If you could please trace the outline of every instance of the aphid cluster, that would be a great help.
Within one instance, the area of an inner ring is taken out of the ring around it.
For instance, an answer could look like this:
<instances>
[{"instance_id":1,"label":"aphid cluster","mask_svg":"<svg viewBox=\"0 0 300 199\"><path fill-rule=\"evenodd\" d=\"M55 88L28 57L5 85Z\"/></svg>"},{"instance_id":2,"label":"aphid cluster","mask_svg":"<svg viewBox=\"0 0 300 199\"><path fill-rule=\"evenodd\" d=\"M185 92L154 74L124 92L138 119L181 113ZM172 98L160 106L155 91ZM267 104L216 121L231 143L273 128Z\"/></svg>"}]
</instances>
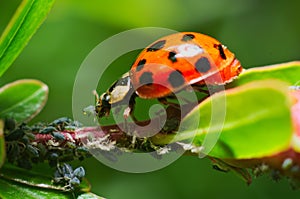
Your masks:
<instances>
[{"instance_id":1,"label":"aphid cluster","mask_svg":"<svg viewBox=\"0 0 300 199\"><path fill-rule=\"evenodd\" d=\"M62 117L48 124L44 123L40 123L30 126L24 123L18 125L14 119L6 119L5 122L4 132L6 144L8 162L15 164L20 167L31 170L33 163L48 162L51 167L56 167L57 169L54 175L53 183L64 186L65 190L74 190L80 183L85 174L84 168L79 167L73 170L71 166L65 162L71 161L75 159L83 160L85 157L90 156L88 151L79 140L75 138L74 134L75 130L81 125L79 123L68 118Z\"/></svg>"},{"instance_id":2,"label":"aphid cluster","mask_svg":"<svg viewBox=\"0 0 300 199\"><path fill-rule=\"evenodd\" d=\"M73 169L70 164L65 163L61 165L59 165L58 164L57 169L55 172L53 182L55 184L63 186L65 190L73 190L80 185L82 179L85 175L85 171L83 167L79 167L74 170Z\"/></svg>"},{"instance_id":3,"label":"aphid cluster","mask_svg":"<svg viewBox=\"0 0 300 199\"><path fill-rule=\"evenodd\" d=\"M32 163L48 162L50 166L54 167L60 162L64 162L71 161L75 159L83 160L89 154L88 150L84 147L80 141L75 139L74 130L81 125L77 122L73 121L68 118L64 117L55 120L49 124L39 123L32 126L29 126L24 123L18 126L13 119L5 119L5 137L7 152L7 158L10 163L14 163L23 168L29 169L32 168Z\"/></svg>"},{"instance_id":4,"label":"aphid cluster","mask_svg":"<svg viewBox=\"0 0 300 199\"><path fill-rule=\"evenodd\" d=\"M7 158L8 162L16 164L22 168L31 169L33 161L34 163L39 156L39 150L30 143L34 141L35 137L31 130L27 125L23 124L17 126L15 120L11 119L6 119L5 122L4 134L5 136L6 146Z\"/></svg>"},{"instance_id":5,"label":"aphid cluster","mask_svg":"<svg viewBox=\"0 0 300 199\"><path fill-rule=\"evenodd\" d=\"M31 143L40 150L42 156L49 161L50 166L55 166L59 162L64 162L71 161L75 159L83 160L85 156L89 155L88 151L82 144L79 140L75 138L74 130L80 126L80 124L71 120L68 118L63 117L55 120L48 125L41 124L37 124L32 127L35 132L36 136L35 141Z\"/></svg>"}]
</instances>

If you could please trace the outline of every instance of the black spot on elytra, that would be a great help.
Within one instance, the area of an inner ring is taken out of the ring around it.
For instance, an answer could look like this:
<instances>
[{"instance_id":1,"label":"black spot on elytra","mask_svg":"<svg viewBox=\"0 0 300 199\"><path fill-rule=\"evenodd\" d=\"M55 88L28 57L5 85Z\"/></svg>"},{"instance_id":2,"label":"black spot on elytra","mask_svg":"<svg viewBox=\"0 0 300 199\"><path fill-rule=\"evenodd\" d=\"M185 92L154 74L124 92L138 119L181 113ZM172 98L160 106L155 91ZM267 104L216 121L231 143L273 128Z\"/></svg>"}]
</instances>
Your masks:
<instances>
[{"instance_id":1,"label":"black spot on elytra","mask_svg":"<svg viewBox=\"0 0 300 199\"><path fill-rule=\"evenodd\" d=\"M214 47L218 49L221 57L222 59L226 60L226 57L222 44L215 44Z\"/></svg>"},{"instance_id":2,"label":"black spot on elytra","mask_svg":"<svg viewBox=\"0 0 300 199\"><path fill-rule=\"evenodd\" d=\"M175 62L177 62L177 60L175 56L176 56L176 52L170 51L168 57L168 59L174 63Z\"/></svg>"},{"instance_id":3,"label":"black spot on elytra","mask_svg":"<svg viewBox=\"0 0 300 199\"><path fill-rule=\"evenodd\" d=\"M137 73L139 71L143 68L145 63L146 63L146 59L141 59L138 63L136 69Z\"/></svg>"},{"instance_id":4,"label":"black spot on elytra","mask_svg":"<svg viewBox=\"0 0 300 199\"><path fill-rule=\"evenodd\" d=\"M195 64L196 69L201 73L205 73L209 71L211 69L211 65L209 61L206 57L201 57L200 60L199 58Z\"/></svg>"},{"instance_id":5,"label":"black spot on elytra","mask_svg":"<svg viewBox=\"0 0 300 199\"><path fill-rule=\"evenodd\" d=\"M166 42L166 40L161 40L155 43L149 47L148 47L146 51L149 52L153 52L159 50L163 48Z\"/></svg>"},{"instance_id":6,"label":"black spot on elytra","mask_svg":"<svg viewBox=\"0 0 300 199\"><path fill-rule=\"evenodd\" d=\"M139 81L141 85L151 85L153 82L153 76L152 78L153 74L150 72L145 72L140 76Z\"/></svg>"},{"instance_id":7,"label":"black spot on elytra","mask_svg":"<svg viewBox=\"0 0 300 199\"><path fill-rule=\"evenodd\" d=\"M175 88L183 85L185 81L182 74L179 70L174 70L176 71L171 72L168 78L169 84L170 82L171 86Z\"/></svg>"},{"instance_id":8,"label":"black spot on elytra","mask_svg":"<svg viewBox=\"0 0 300 199\"><path fill-rule=\"evenodd\" d=\"M181 40L186 42L187 41L194 39L196 37L192 34L187 34L183 35L183 36Z\"/></svg>"}]
</instances>

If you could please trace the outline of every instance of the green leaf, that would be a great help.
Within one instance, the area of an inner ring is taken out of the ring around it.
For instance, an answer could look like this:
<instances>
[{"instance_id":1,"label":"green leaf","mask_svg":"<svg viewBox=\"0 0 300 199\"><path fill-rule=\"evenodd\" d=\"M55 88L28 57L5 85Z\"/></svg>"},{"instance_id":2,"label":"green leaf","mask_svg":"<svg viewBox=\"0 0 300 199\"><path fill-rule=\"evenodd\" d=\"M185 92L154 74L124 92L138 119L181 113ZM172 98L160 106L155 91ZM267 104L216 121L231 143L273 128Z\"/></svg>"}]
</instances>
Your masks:
<instances>
[{"instance_id":1,"label":"green leaf","mask_svg":"<svg viewBox=\"0 0 300 199\"><path fill-rule=\"evenodd\" d=\"M50 10L55 0L23 0L13 17L4 31L0 39L0 77L6 71L16 58L42 23Z\"/></svg>"},{"instance_id":2,"label":"green leaf","mask_svg":"<svg viewBox=\"0 0 300 199\"><path fill-rule=\"evenodd\" d=\"M48 87L43 83L37 80L24 79L26 80L19 80L6 85L0 88L0 118L13 118L19 123L24 121L28 121L38 114L44 106L47 100L48 94Z\"/></svg>"},{"instance_id":3,"label":"green leaf","mask_svg":"<svg viewBox=\"0 0 300 199\"><path fill-rule=\"evenodd\" d=\"M9 164L4 164L0 171L0 174L1 178L13 181L16 183L20 183L25 185L38 187L40 188L44 188L57 190L64 191L63 187L58 186L54 186L51 182L52 179L49 173L53 172L54 174L54 170L48 169L46 170L48 171L43 174L39 173L40 172L35 172L31 170L22 169ZM48 177L47 175L48 172Z\"/></svg>"},{"instance_id":4,"label":"green leaf","mask_svg":"<svg viewBox=\"0 0 300 199\"><path fill-rule=\"evenodd\" d=\"M0 169L3 164L5 159L6 153L5 148L4 133L3 135L4 124L3 120L0 120Z\"/></svg>"},{"instance_id":5,"label":"green leaf","mask_svg":"<svg viewBox=\"0 0 300 199\"><path fill-rule=\"evenodd\" d=\"M71 198L77 194L70 192L66 192L64 188L60 186L54 185L51 182L52 177L45 174L52 170L48 170L42 174L41 173L27 170L15 167L11 165L5 164L0 171L0 198L22 198L20 197L27 198ZM90 186L86 181L81 184L79 188L80 192L87 192L90 190ZM91 193L82 193L76 198L102 198Z\"/></svg>"},{"instance_id":6,"label":"green leaf","mask_svg":"<svg viewBox=\"0 0 300 199\"><path fill-rule=\"evenodd\" d=\"M51 191L46 189L42 189L37 187L29 187L29 186L13 182L13 181L6 180L2 178L0 178L0 198L11 199L21 198L36 199L36 198L43 199L56 198L63 199L67 199L71 198L71 193L66 193Z\"/></svg>"},{"instance_id":7,"label":"green leaf","mask_svg":"<svg viewBox=\"0 0 300 199\"><path fill-rule=\"evenodd\" d=\"M274 65L261 67L257 67L246 70L241 73L237 80L236 80L229 86L237 86L241 85L257 80L276 79L287 82L290 85L295 85L300 83L300 61L293 61L295 62L291 62L280 64Z\"/></svg>"},{"instance_id":8,"label":"green leaf","mask_svg":"<svg viewBox=\"0 0 300 199\"><path fill-rule=\"evenodd\" d=\"M80 199L106 199L104 198L99 196L93 193L89 192L90 193L85 193L81 194L76 198Z\"/></svg>"},{"instance_id":9,"label":"green leaf","mask_svg":"<svg viewBox=\"0 0 300 199\"><path fill-rule=\"evenodd\" d=\"M212 105L224 104L224 95L218 93L208 98L195 108L183 119L182 124L186 130L179 133L172 141L193 140L193 144L198 147L202 146L202 150L212 157L223 159L226 158L243 159L252 158L258 158L276 154L289 148L293 132L291 120L291 98L288 92L288 86L284 82L273 80L264 80L246 84L226 91L225 105L224 109L218 107L212 107ZM206 145L203 145L207 135L217 140L210 140L214 145L211 151L206 149ZM196 130L190 128L194 123L198 121L200 116L200 122ZM214 118L224 114L224 120ZM217 115L212 116L212 110L216 111Z\"/></svg>"}]
</instances>

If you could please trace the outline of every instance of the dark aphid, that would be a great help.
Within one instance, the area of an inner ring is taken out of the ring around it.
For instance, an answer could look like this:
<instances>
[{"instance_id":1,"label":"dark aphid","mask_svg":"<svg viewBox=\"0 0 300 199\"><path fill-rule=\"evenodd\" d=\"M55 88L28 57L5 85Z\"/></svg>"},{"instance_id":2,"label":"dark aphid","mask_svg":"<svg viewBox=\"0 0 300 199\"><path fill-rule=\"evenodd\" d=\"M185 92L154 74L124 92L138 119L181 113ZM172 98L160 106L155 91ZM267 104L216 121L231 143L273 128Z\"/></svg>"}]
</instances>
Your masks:
<instances>
[{"instance_id":1,"label":"dark aphid","mask_svg":"<svg viewBox=\"0 0 300 199\"><path fill-rule=\"evenodd\" d=\"M37 146L38 149L40 154L42 155L40 156L45 156L47 152L47 151L46 147L41 143L38 143Z\"/></svg>"},{"instance_id":2,"label":"dark aphid","mask_svg":"<svg viewBox=\"0 0 300 199\"><path fill-rule=\"evenodd\" d=\"M39 133L44 127L44 124L40 123L38 123L32 126L31 127L31 132L35 133Z\"/></svg>"},{"instance_id":3,"label":"dark aphid","mask_svg":"<svg viewBox=\"0 0 300 199\"><path fill-rule=\"evenodd\" d=\"M51 152L48 156L48 162L50 166L51 167L55 167L57 165L59 156L57 153L53 152Z\"/></svg>"},{"instance_id":4,"label":"dark aphid","mask_svg":"<svg viewBox=\"0 0 300 199\"><path fill-rule=\"evenodd\" d=\"M73 121L69 118L67 117L62 117L60 118L59 118L53 121L52 124L59 125L65 123L69 123Z\"/></svg>"},{"instance_id":5,"label":"dark aphid","mask_svg":"<svg viewBox=\"0 0 300 199\"><path fill-rule=\"evenodd\" d=\"M57 129L55 127L51 126L43 128L40 132L42 134L47 134L51 133L55 131L57 131Z\"/></svg>"},{"instance_id":6,"label":"dark aphid","mask_svg":"<svg viewBox=\"0 0 300 199\"><path fill-rule=\"evenodd\" d=\"M7 158L10 163L14 163L17 158L19 157L21 150L19 145L17 144L19 143L14 142L13 143L7 144Z\"/></svg>"},{"instance_id":7,"label":"dark aphid","mask_svg":"<svg viewBox=\"0 0 300 199\"><path fill-rule=\"evenodd\" d=\"M15 129L16 127L16 121L12 118L6 118L5 120L5 124L4 128L7 130L11 131Z\"/></svg>"},{"instance_id":8,"label":"dark aphid","mask_svg":"<svg viewBox=\"0 0 300 199\"><path fill-rule=\"evenodd\" d=\"M57 140L61 141L65 140L65 138L63 134L59 132L52 132L51 135Z\"/></svg>"},{"instance_id":9,"label":"dark aphid","mask_svg":"<svg viewBox=\"0 0 300 199\"><path fill-rule=\"evenodd\" d=\"M55 127L58 126L63 125L67 125L71 123L73 121L69 118L65 117L60 117L62 118L59 118L50 123L50 125L55 126Z\"/></svg>"},{"instance_id":10,"label":"dark aphid","mask_svg":"<svg viewBox=\"0 0 300 199\"><path fill-rule=\"evenodd\" d=\"M24 137L26 136L29 140L35 140L36 136L35 138L35 134L29 132L25 132L26 135Z\"/></svg>"},{"instance_id":11,"label":"dark aphid","mask_svg":"<svg viewBox=\"0 0 300 199\"><path fill-rule=\"evenodd\" d=\"M59 156L57 153L53 152L52 151L49 155L49 160L57 160Z\"/></svg>"},{"instance_id":12,"label":"dark aphid","mask_svg":"<svg viewBox=\"0 0 300 199\"><path fill-rule=\"evenodd\" d=\"M79 154L84 155L89 154L89 152L88 148L83 146L80 146L76 148L76 153Z\"/></svg>"},{"instance_id":13,"label":"dark aphid","mask_svg":"<svg viewBox=\"0 0 300 199\"><path fill-rule=\"evenodd\" d=\"M25 134L20 140L22 143L26 145L29 144L30 141L27 135Z\"/></svg>"},{"instance_id":14,"label":"dark aphid","mask_svg":"<svg viewBox=\"0 0 300 199\"><path fill-rule=\"evenodd\" d=\"M12 132L5 136L5 140L8 141L16 141L22 138L25 134L25 133L24 131L20 129L17 129L13 131Z\"/></svg>"},{"instance_id":15,"label":"dark aphid","mask_svg":"<svg viewBox=\"0 0 300 199\"><path fill-rule=\"evenodd\" d=\"M62 176L66 176L64 175L69 174L73 173L73 169L71 165L66 163L64 163L61 167L61 172Z\"/></svg>"},{"instance_id":16,"label":"dark aphid","mask_svg":"<svg viewBox=\"0 0 300 199\"><path fill-rule=\"evenodd\" d=\"M21 129L27 132L30 132L31 130L31 129L27 124L23 122L19 127Z\"/></svg>"},{"instance_id":17,"label":"dark aphid","mask_svg":"<svg viewBox=\"0 0 300 199\"><path fill-rule=\"evenodd\" d=\"M26 152L28 152L28 154L32 157L39 157L39 154L38 149L30 144L26 145Z\"/></svg>"},{"instance_id":18,"label":"dark aphid","mask_svg":"<svg viewBox=\"0 0 300 199\"><path fill-rule=\"evenodd\" d=\"M74 175L80 179L84 177L85 175L85 171L83 167L79 167L74 170Z\"/></svg>"}]
</instances>

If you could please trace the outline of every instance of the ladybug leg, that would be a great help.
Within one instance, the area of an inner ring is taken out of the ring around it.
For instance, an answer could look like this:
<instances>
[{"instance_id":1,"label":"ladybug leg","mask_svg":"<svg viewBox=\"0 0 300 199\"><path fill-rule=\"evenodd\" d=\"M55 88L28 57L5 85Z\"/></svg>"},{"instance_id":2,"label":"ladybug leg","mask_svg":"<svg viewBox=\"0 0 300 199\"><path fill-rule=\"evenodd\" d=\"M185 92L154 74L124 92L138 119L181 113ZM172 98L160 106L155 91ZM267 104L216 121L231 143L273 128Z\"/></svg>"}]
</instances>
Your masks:
<instances>
[{"instance_id":1,"label":"ladybug leg","mask_svg":"<svg viewBox=\"0 0 300 199\"><path fill-rule=\"evenodd\" d=\"M208 95L209 96L213 94L224 90L224 86L222 85L205 85L207 86L200 85L194 84L196 85L192 85L193 89L202 93L204 93Z\"/></svg>"},{"instance_id":2,"label":"ladybug leg","mask_svg":"<svg viewBox=\"0 0 300 199\"><path fill-rule=\"evenodd\" d=\"M158 101L163 104L166 105L172 106L176 108L179 108L179 105L175 103L168 101L167 98L171 99L175 99L175 96L167 96L169 97L159 98L158 97Z\"/></svg>"},{"instance_id":3,"label":"ladybug leg","mask_svg":"<svg viewBox=\"0 0 300 199\"><path fill-rule=\"evenodd\" d=\"M203 93L208 94L206 95L210 95L210 92L207 90L203 88L206 86L200 85L199 85L195 84L197 85L192 85L192 88L197 91Z\"/></svg>"},{"instance_id":4,"label":"ladybug leg","mask_svg":"<svg viewBox=\"0 0 300 199\"><path fill-rule=\"evenodd\" d=\"M130 115L132 119L135 123L136 122L138 121L136 117L135 117L133 113L134 111L135 101L136 95L133 95L129 101L129 105L128 106L124 111L123 116L126 122L128 118Z\"/></svg>"},{"instance_id":5,"label":"ladybug leg","mask_svg":"<svg viewBox=\"0 0 300 199\"><path fill-rule=\"evenodd\" d=\"M124 111L123 116L126 122L129 116L131 116L132 120L136 122L138 121L134 114L133 115L134 107L128 106Z\"/></svg>"},{"instance_id":6,"label":"ladybug leg","mask_svg":"<svg viewBox=\"0 0 300 199\"><path fill-rule=\"evenodd\" d=\"M131 110L132 111L130 107L128 106L124 111L123 116L126 121L131 114Z\"/></svg>"}]
</instances>

